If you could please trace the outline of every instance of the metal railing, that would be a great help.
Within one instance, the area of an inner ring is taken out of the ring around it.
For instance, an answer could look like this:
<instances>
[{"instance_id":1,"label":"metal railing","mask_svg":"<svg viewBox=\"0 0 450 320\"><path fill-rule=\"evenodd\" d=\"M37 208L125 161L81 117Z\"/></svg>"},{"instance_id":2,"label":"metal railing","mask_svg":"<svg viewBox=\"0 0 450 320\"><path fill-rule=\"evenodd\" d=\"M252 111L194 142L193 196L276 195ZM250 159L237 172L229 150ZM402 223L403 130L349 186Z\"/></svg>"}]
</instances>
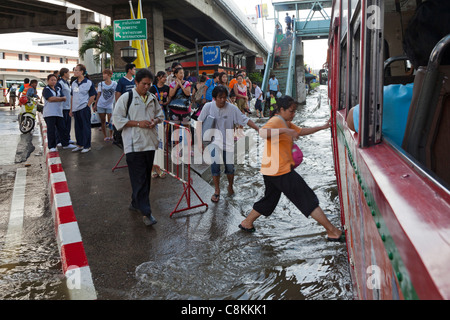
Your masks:
<instances>
[{"instance_id":1,"label":"metal railing","mask_svg":"<svg viewBox=\"0 0 450 320\"><path fill-rule=\"evenodd\" d=\"M293 36L291 49L289 62L287 79L286 80L286 88L285 95L291 96L292 98L294 90L296 86L295 76L296 62L296 43L297 43L295 34L294 32L294 36Z\"/></svg>"},{"instance_id":2,"label":"metal railing","mask_svg":"<svg viewBox=\"0 0 450 320\"><path fill-rule=\"evenodd\" d=\"M274 52L276 43L277 29L276 26L273 39L272 44L272 48L268 55L266 67L264 74L263 80L261 85L261 89L263 92L265 97L266 92L268 92L267 88L272 68L273 68L274 60ZM281 23L277 20L275 20L275 26L278 25L282 28ZM262 109L263 114L264 114L265 104L263 104Z\"/></svg>"}]
</instances>

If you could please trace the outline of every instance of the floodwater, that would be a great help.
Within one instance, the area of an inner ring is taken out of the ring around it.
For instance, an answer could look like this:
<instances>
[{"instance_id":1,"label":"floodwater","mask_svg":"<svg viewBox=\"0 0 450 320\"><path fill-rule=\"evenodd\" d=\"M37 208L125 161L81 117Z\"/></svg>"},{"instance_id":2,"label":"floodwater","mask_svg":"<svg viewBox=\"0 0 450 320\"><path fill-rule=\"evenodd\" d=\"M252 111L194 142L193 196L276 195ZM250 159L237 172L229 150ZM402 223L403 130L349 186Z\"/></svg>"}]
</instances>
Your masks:
<instances>
[{"instance_id":1,"label":"floodwater","mask_svg":"<svg viewBox=\"0 0 450 320\"><path fill-rule=\"evenodd\" d=\"M178 244L184 248L178 254L153 259L138 266L135 273L138 283L130 293L130 299L233 299L256 300L264 299L273 300L320 300L353 299L352 288L345 244L330 243L325 240L326 236L325 230L312 219L307 219L283 195L274 213L269 218L261 217L255 222L256 232L249 234L239 230L237 225L250 211L254 202L263 196L264 188L262 176L259 172L259 164L248 164L238 166L235 179L235 196L225 198L242 215L237 218L236 232L224 232L220 235L211 236L207 239L200 237L190 239L188 244ZM303 137L297 142L304 153L304 162L296 169L318 196L321 207L332 223L340 227L340 209L332 155L330 129L309 136ZM325 85L308 96L306 106L299 107L294 121L296 125L307 127L322 125L329 119L330 114ZM231 219L229 212L215 212L215 219ZM261 141L257 141L258 147L254 152L261 156L263 145ZM226 179L221 179L221 190L226 190Z\"/></svg>"},{"instance_id":2,"label":"floodwater","mask_svg":"<svg viewBox=\"0 0 450 320\"><path fill-rule=\"evenodd\" d=\"M0 112L0 136L3 142L0 154L0 300L62 300L67 299L64 278L62 274L61 263L55 237L53 221L51 216L47 194L45 176L42 172L45 161L43 157L42 146L38 124L31 133L21 134L18 128L17 117L18 109L11 111L4 107ZM7 236L8 224L12 207L12 201L18 169L26 171L26 183L23 201L23 229L14 229L19 235L17 240L9 241Z\"/></svg>"}]
</instances>

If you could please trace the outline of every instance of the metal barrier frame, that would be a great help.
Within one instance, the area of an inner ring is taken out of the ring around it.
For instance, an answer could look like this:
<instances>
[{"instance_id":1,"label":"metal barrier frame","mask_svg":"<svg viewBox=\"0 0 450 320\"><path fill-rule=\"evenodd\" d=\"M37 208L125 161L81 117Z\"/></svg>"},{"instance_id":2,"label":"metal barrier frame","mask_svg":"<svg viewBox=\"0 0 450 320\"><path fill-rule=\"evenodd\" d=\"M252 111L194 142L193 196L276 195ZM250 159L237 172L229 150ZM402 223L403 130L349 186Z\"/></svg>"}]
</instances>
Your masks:
<instances>
[{"instance_id":1,"label":"metal barrier frame","mask_svg":"<svg viewBox=\"0 0 450 320\"><path fill-rule=\"evenodd\" d=\"M155 154L155 158L154 165L159 166L161 170L176 179L182 182L184 190L174 209L170 214L170 217L177 213L205 206L208 210L208 204L203 201L192 185L191 168L191 159L185 162L181 161L181 155L179 154L186 152L182 146L180 149L180 144L186 144L187 154L190 158L192 150L192 137L190 128L165 120L162 125L157 125L159 143L158 148ZM112 169L113 173L117 169L128 167L119 165L125 155L124 152L116 164ZM191 191L192 191L201 203L197 205L191 205L192 196ZM184 197L186 199L187 207L180 209L178 209ZM187 137L184 139L174 139L174 134L181 133L178 137ZM175 162L170 160L175 151ZM160 159L162 156L162 162Z\"/></svg>"}]
</instances>

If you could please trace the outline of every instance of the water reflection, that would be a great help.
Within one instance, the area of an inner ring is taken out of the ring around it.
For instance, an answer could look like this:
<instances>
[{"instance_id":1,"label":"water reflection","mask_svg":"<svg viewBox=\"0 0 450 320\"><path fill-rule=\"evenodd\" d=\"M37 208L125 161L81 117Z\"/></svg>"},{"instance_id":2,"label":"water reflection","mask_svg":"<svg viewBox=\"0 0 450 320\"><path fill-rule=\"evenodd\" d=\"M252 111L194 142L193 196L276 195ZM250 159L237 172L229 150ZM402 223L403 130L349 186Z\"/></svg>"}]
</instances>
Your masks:
<instances>
[{"instance_id":1,"label":"water reflection","mask_svg":"<svg viewBox=\"0 0 450 320\"><path fill-rule=\"evenodd\" d=\"M345 245L325 242L325 230L312 219L306 219L283 194L274 213L268 218L261 217L255 224L257 232L253 234L248 234L238 230L237 225L245 215L249 213L255 201L263 196L264 188L263 180L259 170L259 165L244 164L237 169L235 180L235 196L226 198L230 206L236 208L237 216L217 211L211 220L223 219L234 228L232 232L225 230L221 233L213 230L208 238L192 235L188 245L184 244L184 249L170 255L155 255L152 260L139 265L135 273L138 283L129 295L131 299L295 299L352 299L351 284ZM303 138L298 143L304 154L304 162L297 170L318 196L322 209L334 225L340 225L338 192L334 172L330 131L326 130ZM294 123L300 126L309 127L321 125L329 119L329 106L327 105L326 88L322 86L320 91L309 96L305 107L299 107ZM259 142L259 149L252 151L262 154L263 143ZM221 188L226 191L227 181L223 178ZM213 229L220 229L219 221Z\"/></svg>"}]
</instances>

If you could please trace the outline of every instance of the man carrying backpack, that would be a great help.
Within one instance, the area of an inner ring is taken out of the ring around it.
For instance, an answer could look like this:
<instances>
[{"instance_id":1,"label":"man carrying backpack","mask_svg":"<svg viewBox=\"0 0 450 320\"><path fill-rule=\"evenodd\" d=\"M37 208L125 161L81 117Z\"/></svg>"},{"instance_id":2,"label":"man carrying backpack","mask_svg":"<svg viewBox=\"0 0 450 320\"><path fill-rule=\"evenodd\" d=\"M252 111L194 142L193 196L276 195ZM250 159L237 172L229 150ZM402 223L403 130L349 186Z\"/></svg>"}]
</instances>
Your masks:
<instances>
[{"instance_id":1,"label":"man carrying backpack","mask_svg":"<svg viewBox=\"0 0 450 320\"><path fill-rule=\"evenodd\" d=\"M157 98L152 93L148 92L153 82L154 75L147 69L141 69L136 74L135 80L136 86L130 91L121 95L116 104L113 114L113 120L118 131L122 130L122 135L124 150L128 167L129 175L132 188L131 203L128 208L132 211L140 212L143 216L143 221L145 225L149 226L157 223L156 219L152 216L152 212L149 199L151 183L151 176L155 153L158 147L158 137L156 128L156 124L164 122L164 114Z\"/></svg>"},{"instance_id":2,"label":"man carrying backpack","mask_svg":"<svg viewBox=\"0 0 450 320\"><path fill-rule=\"evenodd\" d=\"M16 96L17 86L18 85L14 84L9 88L7 93L9 93L10 110L15 109L16 100Z\"/></svg>"}]
</instances>

